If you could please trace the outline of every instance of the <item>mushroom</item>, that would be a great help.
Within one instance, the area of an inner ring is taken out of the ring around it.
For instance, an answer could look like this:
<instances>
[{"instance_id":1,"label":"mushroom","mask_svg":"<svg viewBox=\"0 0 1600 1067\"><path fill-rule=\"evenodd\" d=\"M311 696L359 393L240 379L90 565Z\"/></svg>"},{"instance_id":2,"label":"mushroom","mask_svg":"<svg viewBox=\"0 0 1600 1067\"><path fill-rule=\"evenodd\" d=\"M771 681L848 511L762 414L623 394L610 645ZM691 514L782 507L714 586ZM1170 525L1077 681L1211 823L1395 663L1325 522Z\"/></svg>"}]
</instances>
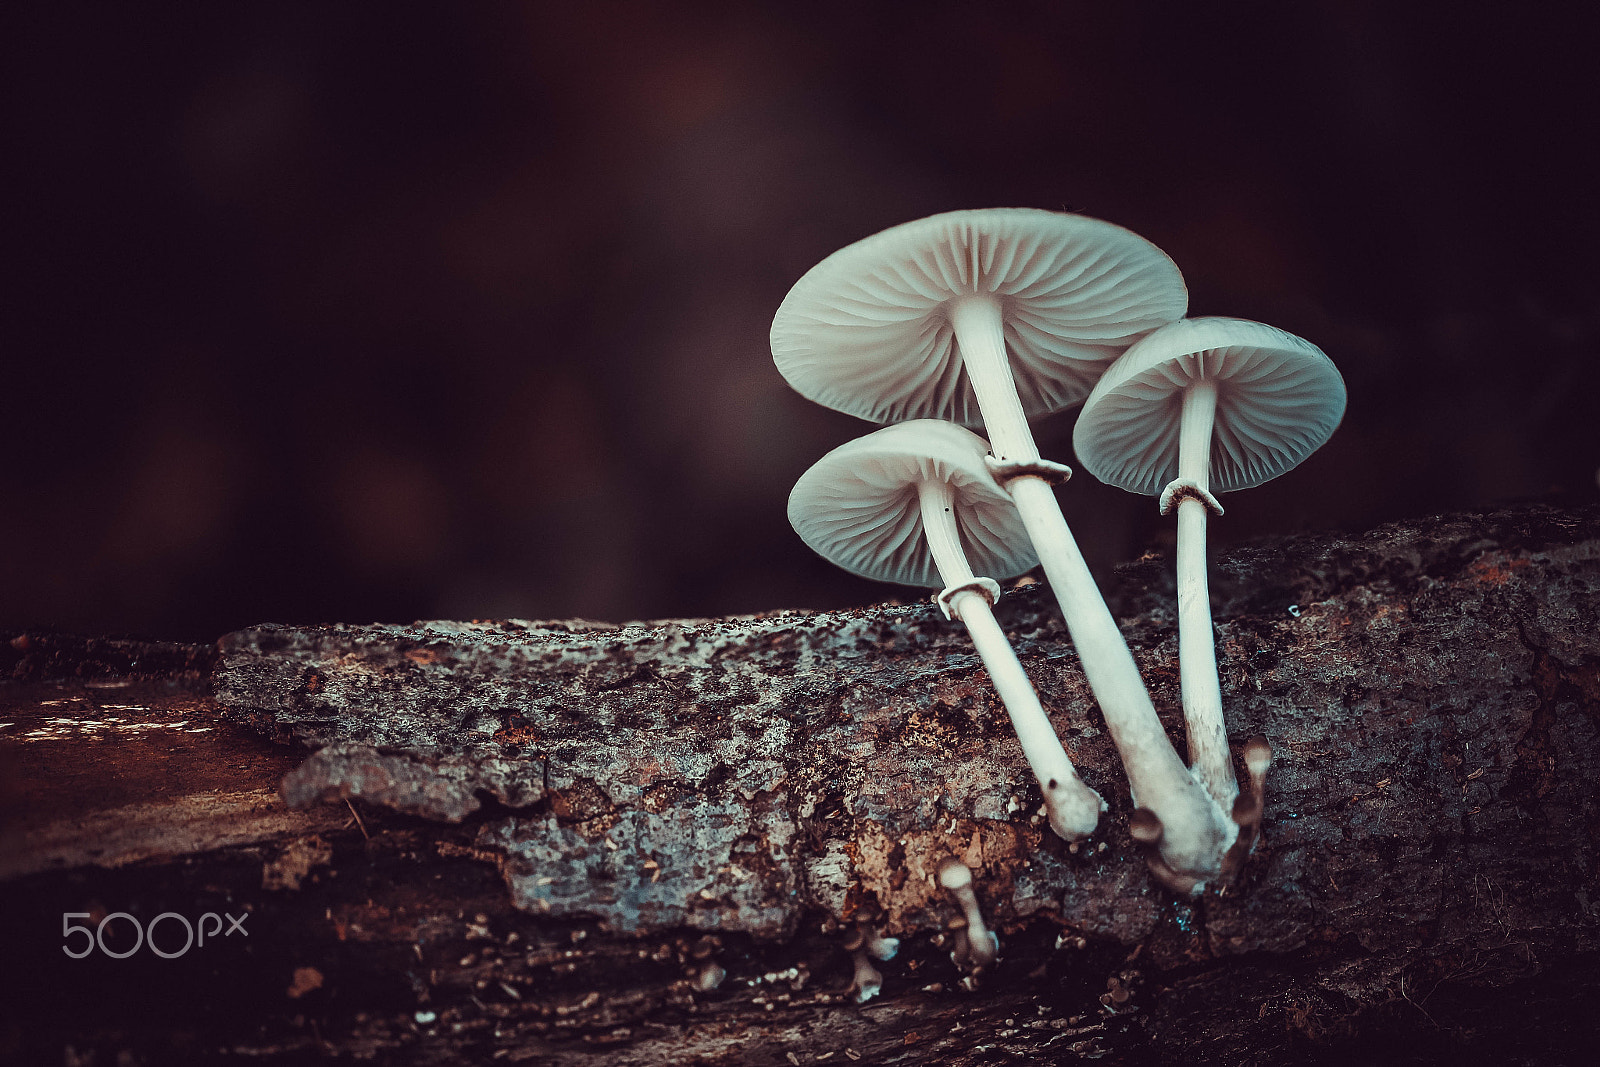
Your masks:
<instances>
[{"instance_id":1,"label":"mushroom","mask_svg":"<svg viewBox=\"0 0 1600 1067\"><path fill-rule=\"evenodd\" d=\"M848 571L878 580L923 587L945 586L935 599L947 618L962 621L1010 716L1028 763L1040 784L1052 829L1068 841L1078 841L1094 831L1105 802L1079 777L991 608L1001 590L993 577L977 577L973 567L1005 579L1029 570L1036 563L1012 502L985 465L986 443L972 432L949 423L919 419L880 430L830 451L800 478L789 497L788 515L796 531L814 550Z\"/></svg>"},{"instance_id":2,"label":"mushroom","mask_svg":"<svg viewBox=\"0 0 1600 1067\"><path fill-rule=\"evenodd\" d=\"M881 991L883 976L872 964L869 955L867 934L858 926L847 935L843 946L851 955L854 967L852 982L845 992L857 1003L864 1003Z\"/></svg>"},{"instance_id":3,"label":"mushroom","mask_svg":"<svg viewBox=\"0 0 1600 1067\"><path fill-rule=\"evenodd\" d=\"M1139 337L1184 315L1188 299L1179 270L1158 248L1129 231L1099 220L1030 208L950 212L891 228L833 254L801 277L780 306L770 332L775 362L790 384L810 399L875 422L934 417L986 427L995 453L987 463L1010 494L1054 591L1086 675L1129 773L1136 800L1158 813L1167 827L1165 853L1181 869L1216 872L1238 832L1195 782L1167 738L1127 646L1062 516L1051 485L1071 475L1068 467L1040 459L1026 417L1058 410L1084 397L1103 368Z\"/></svg>"},{"instance_id":4,"label":"mushroom","mask_svg":"<svg viewBox=\"0 0 1600 1067\"><path fill-rule=\"evenodd\" d=\"M894 958L898 952L901 941L897 938L882 936L876 927L869 927L866 931L866 940L865 947L872 958L882 961L888 961Z\"/></svg>"},{"instance_id":5,"label":"mushroom","mask_svg":"<svg viewBox=\"0 0 1600 1067\"><path fill-rule=\"evenodd\" d=\"M952 211L896 226L837 251L803 275L784 299L772 322L771 341L775 364L797 391L826 406L881 424L936 417L972 427L986 426L1001 461L1038 460L1025 419L1060 410L1084 398L1106 366L1142 335L1185 314L1188 296L1178 269L1157 247L1127 230L1101 220L1033 208Z\"/></svg>"},{"instance_id":6,"label":"mushroom","mask_svg":"<svg viewBox=\"0 0 1600 1067\"><path fill-rule=\"evenodd\" d=\"M1273 751L1265 737L1257 735L1247 742L1243 754L1250 783L1249 793L1240 796L1234 803L1232 816L1240 829L1239 836L1224 862L1223 877L1225 881L1230 880L1253 850L1258 840L1264 806L1264 788L1265 778L1273 760Z\"/></svg>"},{"instance_id":7,"label":"mushroom","mask_svg":"<svg viewBox=\"0 0 1600 1067\"><path fill-rule=\"evenodd\" d=\"M695 987L702 992L711 992L717 989L725 979L727 974L726 969L714 961L709 961L697 970L694 980Z\"/></svg>"},{"instance_id":8,"label":"mushroom","mask_svg":"<svg viewBox=\"0 0 1600 1067\"><path fill-rule=\"evenodd\" d=\"M1256 486L1293 468L1330 437L1344 413L1346 394L1341 376L1327 356L1309 342L1270 326L1245 320L1213 317L1182 320L1158 329L1130 348L1102 377L1084 405L1074 432L1074 447L1083 465L1100 480L1134 492L1159 496L1162 514L1178 510L1177 571L1181 687L1191 767L1221 810L1232 813L1239 796L1223 716L1212 629L1205 560L1206 512L1223 513L1213 493ZM1257 792L1272 757L1264 738L1252 774Z\"/></svg>"},{"instance_id":9,"label":"mushroom","mask_svg":"<svg viewBox=\"0 0 1600 1067\"><path fill-rule=\"evenodd\" d=\"M964 911L965 927L960 931L956 948L952 953L952 961L963 969L978 970L992 965L998 959L999 937L985 925L973 886L973 872L963 862L948 856L939 866L937 876L940 884L954 895Z\"/></svg>"}]
</instances>

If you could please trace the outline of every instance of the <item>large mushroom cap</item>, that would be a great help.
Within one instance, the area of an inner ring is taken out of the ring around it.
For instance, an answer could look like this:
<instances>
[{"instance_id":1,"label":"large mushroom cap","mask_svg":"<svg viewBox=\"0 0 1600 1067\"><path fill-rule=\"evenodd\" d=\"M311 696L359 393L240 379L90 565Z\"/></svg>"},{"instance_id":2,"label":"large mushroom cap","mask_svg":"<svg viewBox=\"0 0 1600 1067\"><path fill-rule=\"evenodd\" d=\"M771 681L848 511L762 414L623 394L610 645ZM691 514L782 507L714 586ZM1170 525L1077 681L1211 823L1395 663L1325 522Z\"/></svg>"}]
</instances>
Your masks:
<instances>
[{"instance_id":1,"label":"large mushroom cap","mask_svg":"<svg viewBox=\"0 0 1600 1067\"><path fill-rule=\"evenodd\" d=\"M1083 466L1101 480L1139 494L1157 495L1177 476L1180 417L1184 387L1204 377L1216 381L1217 399L1210 457L1210 490L1223 492L1256 486L1290 470L1328 440L1343 416L1346 400L1344 381L1333 363L1316 345L1279 329L1249 320L1214 317L1183 320L1160 328L1133 346L1104 374L1085 403L1074 432L1074 448Z\"/></svg>"},{"instance_id":2,"label":"large mushroom cap","mask_svg":"<svg viewBox=\"0 0 1600 1067\"><path fill-rule=\"evenodd\" d=\"M1114 224L1081 216L1024 208L953 211L890 228L834 253L805 274L785 298L774 319L770 338L776 365L792 386L811 400L870 421L885 423L934 417L979 427L982 422L949 322L948 305L960 298L980 294L999 297L1012 371L1025 413L1032 417L1059 410L1084 398L1105 366L1142 335L1185 314L1188 294L1176 265L1152 243Z\"/></svg>"},{"instance_id":3,"label":"large mushroom cap","mask_svg":"<svg viewBox=\"0 0 1600 1067\"><path fill-rule=\"evenodd\" d=\"M969 564L977 575L1001 579L1021 574L1038 562L1014 504L985 467L986 442L975 434L952 424L927 419L887 427L832 450L802 475L789 496L788 513L791 524L809 546L842 568L871 579L933 589L943 585L924 536L918 485L925 480L943 481L954 487L956 522Z\"/></svg>"}]
</instances>

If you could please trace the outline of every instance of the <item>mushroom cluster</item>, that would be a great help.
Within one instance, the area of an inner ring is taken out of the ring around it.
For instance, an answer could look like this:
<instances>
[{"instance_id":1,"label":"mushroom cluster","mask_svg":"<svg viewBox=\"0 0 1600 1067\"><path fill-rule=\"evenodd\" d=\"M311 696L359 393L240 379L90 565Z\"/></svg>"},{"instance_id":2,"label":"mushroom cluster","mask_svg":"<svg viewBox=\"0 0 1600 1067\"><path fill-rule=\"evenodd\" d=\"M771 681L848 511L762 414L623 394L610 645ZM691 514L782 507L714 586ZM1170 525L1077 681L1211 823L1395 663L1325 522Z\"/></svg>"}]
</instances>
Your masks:
<instances>
[{"instance_id":1,"label":"mushroom cluster","mask_svg":"<svg viewBox=\"0 0 1600 1067\"><path fill-rule=\"evenodd\" d=\"M1080 216L1030 208L948 212L882 231L828 257L798 280L779 308L770 333L775 365L795 389L819 403L889 427L834 450L801 478L790 498L790 522L813 549L854 573L901 584L944 588L935 598L946 617L965 624L1014 725L1057 834L1074 842L1094 831L1104 803L1078 775L992 612L1001 580L1041 564L1124 766L1135 811L1128 826L1158 880L1185 895L1231 877L1257 840L1271 747L1260 737L1243 746L1252 789L1240 797L1217 673L1203 549L1207 514L1223 512L1214 494L1257 485L1294 467L1329 438L1342 417L1346 395L1339 372L1315 345L1273 327L1238 319L1185 317L1189 298L1178 267L1154 245L1120 226ZM1131 654L1065 522L1054 491L1072 472L1040 455L1027 421L1083 402L1073 445L1092 475L1126 490L1160 496L1162 512L1178 511L1179 665L1189 756L1187 765L1165 732ZM984 429L988 442L961 426Z\"/></svg>"}]
</instances>

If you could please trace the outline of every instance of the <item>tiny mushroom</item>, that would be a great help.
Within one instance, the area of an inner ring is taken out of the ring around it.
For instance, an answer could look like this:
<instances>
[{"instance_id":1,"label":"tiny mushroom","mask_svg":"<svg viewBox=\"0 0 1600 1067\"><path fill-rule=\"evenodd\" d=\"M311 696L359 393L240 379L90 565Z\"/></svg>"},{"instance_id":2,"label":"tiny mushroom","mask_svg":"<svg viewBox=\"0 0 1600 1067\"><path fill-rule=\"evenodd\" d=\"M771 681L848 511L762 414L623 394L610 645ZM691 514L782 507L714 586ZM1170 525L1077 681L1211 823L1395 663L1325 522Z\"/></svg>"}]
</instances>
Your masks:
<instances>
[{"instance_id":1,"label":"tiny mushroom","mask_svg":"<svg viewBox=\"0 0 1600 1067\"><path fill-rule=\"evenodd\" d=\"M1243 754L1249 780L1249 790L1235 801L1232 814L1234 820L1240 827L1239 837L1224 862L1224 879L1231 878L1253 849L1259 837L1265 798L1264 791L1265 777L1273 761L1273 751L1265 737L1257 735L1247 742Z\"/></svg>"},{"instance_id":2,"label":"tiny mushroom","mask_svg":"<svg viewBox=\"0 0 1600 1067\"><path fill-rule=\"evenodd\" d=\"M883 975L872 964L869 958L868 934L858 926L847 935L843 946L851 955L854 967L852 982L846 992L857 1004L864 1003L882 990Z\"/></svg>"},{"instance_id":3,"label":"tiny mushroom","mask_svg":"<svg viewBox=\"0 0 1600 1067\"><path fill-rule=\"evenodd\" d=\"M1222 811L1233 812L1238 793L1221 705L1205 563L1206 512L1223 513L1213 493L1257 486L1293 468L1330 437L1343 416L1346 395L1342 378L1328 357L1308 341L1267 325L1240 319L1212 317L1177 321L1152 332L1122 355L1099 381L1084 406L1075 429L1074 447L1082 463L1099 479L1133 492L1159 496L1162 514L1178 509L1177 569L1181 686L1192 769ZM1264 739L1247 754L1257 795L1272 754Z\"/></svg>"},{"instance_id":4,"label":"tiny mushroom","mask_svg":"<svg viewBox=\"0 0 1600 1067\"><path fill-rule=\"evenodd\" d=\"M696 988L703 992L711 992L717 989L725 979L727 974L726 969L714 961L709 961L697 970L694 982Z\"/></svg>"},{"instance_id":5,"label":"tiny mushroom","mask_svg":"<svg viewBox=\"0 0 1600 1067\"><path fill-rule=\"evenodd\" d=\"M1071 473L1065 466L1041 459L1026 418L1066 408L1086 395L1105 366L1138 338L1186 313L1188 295L1177 267L1157 247L1118 225L1074 215L1018 208L950 212L894 227L838 251L807 272L789 292L774 318L771 340L775 363L793 387L812 400L875 422L941 417L986 428L995 454L987 462L1010 495L1049 579L1091 687L1124 756L1161 771L1148 777L1140 799L1167 813L1188 812L1191 831L1173 837L1194 855L1177 862L1214 868L1235 837L1233 826L1204 826L1206 799L1168 741L1121 632L1102 598L1062 515L1052 487Z\"/></svg>"},{"instance_id":6,"label":"tiny mushroom","mask_svg":"<svg viewBox=\"0 0 1600 1067\"><path fill-rule=\"evenodd\" d=\"M801 476L790 495L788 515L798 534L817 552L848 571L878 580L923 587L945 586L935 599L947 618L962 621L1009 715L1029 764L1040 785L1053 830L1066 840L1077 841L1093 832L1106 805L1075 770L991 607L1001 592L994 577L978 577L973 567L1005 579L1028 570L1036 563L1012 502L985 465L986 443L970 430L936 420L918 420L888 427L834 449Z\"/></svg>"},{"instance_id":7,"label":"tiny mushroom","mask_svg":"<svg viewBox=\"0 0 1600 1067\"><path fill-rule=\"evenodd\" d=\"M882 961L892 960L898 953L900 942L898 938L882 936L876 927L869 927L866 931L866 947L869 954L875 959Z\"/></svg>"},{"instance_id":8,"label":"tiny mushroom","mask_svg":"<svg viewBox=\"0 0 1600 1067\"><path fill-rule=\"evenodd\" d=\"M999 943L997 934L987 928L982 916L973 886L973 872L963 862L948 856L939 866L937 874L940 884L955 896L964 913L965 925L960 934L956 948L952 953L952 961L964 969L977 970L990 966L998 959Z\"/></svg>"}]
</instances>

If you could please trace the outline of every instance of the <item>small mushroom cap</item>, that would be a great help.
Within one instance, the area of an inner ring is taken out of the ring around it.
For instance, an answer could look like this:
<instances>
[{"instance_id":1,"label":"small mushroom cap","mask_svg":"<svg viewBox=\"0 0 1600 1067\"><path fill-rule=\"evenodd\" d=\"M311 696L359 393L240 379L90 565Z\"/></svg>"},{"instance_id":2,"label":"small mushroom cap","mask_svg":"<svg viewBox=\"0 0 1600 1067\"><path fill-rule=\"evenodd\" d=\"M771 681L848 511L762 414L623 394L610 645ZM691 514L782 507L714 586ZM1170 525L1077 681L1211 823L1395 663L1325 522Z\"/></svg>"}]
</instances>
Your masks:
<instances>
[{"instance_id":1,"label":"small mushroom cap","mask_svg":"<svg viewBox=\"0 0 1600 1067\"><path fill-rule=\"evenodd\" d=\"M808 271L792 288L774 318L770 339L777 368L797 391L818 403L877 423L936 417L976 427L983 423L958 350L948 309L959 298L981 294L999 297L1012 372L1025 414L1036 417L1081 401L1105 367L1140 336L1185 314L1188 297L1179 269L1158 247L1120 226L1082 216L1024 207L948 212L890 228L838 251Z\"/></svg>"},{"instance_id":2,"label":"small mushroom cap","mask_svg":"<svg viewBox=\"0 0 1600 1067\"><path fill-rule=\"evenodd\" d=\"M1244 750L1244 760L1248 771L1253 775L1264 775L1270 768L1274 758L1272 747L1266 738L1258 735L1251 738L1247 743Z\"/></svg>"},{"instance_id":3,"label":"small mushroom cap","mask_svg":"<svg viewBox=\"0 0 1600 1067\"><path fill-rule=\"evenodd\" d=\"M924 536L918 485L925 480L943 481L954 487L956 522L973 574L1002 579L1016 576L1034 567L1038 561L1014 504L983 463L989 447L981 437L959 426L932 420L919 420L887 427L832 450L800 477L789 497L788 516L797 533L812 549L850 572L877 580L933 589L944 585Z\"/></svg>"},{"instance_id":4,"label":"small mushroom cap","mask_svg":"<svg viewBox=\"0 0 1600 1067\"><path fill-rule=\"evenodd\" d=\"M1181 320L1162 327L1134 345L1107 370L1085 403L1074 432L1074 448L1082 464L1100 480L1136 493L1158 495L1178 474L1179 431L1183 389L1203 377L1216 381L1217 400L1210 458L1210 490L1222 492L1253 487L1289 471L1327 441L1341 421L1347 400L1343 379L1333 363L1315 344L1276 328L1250 320L1212 317Z\"/></svg>"},{"instance_id":5,"label":"small mushroom cap","mask_svg":"<svg viewBox=\"0 0 1600 1067\"><path fill-rule=\"evenodd\" d=\"M1130 816L1128 825L1131 836L1139 842L1152 845L1160 841L1164 834L1164 828L1158 816L1148 808L1137 808Z\"/></svg>"},{"instance_id":6,"label":"small mushroom cap","mask_svg":"<svg viewBox=\"0 0 1600 1067\"><path fill-rule=\"evenodd\" d=\"M946 857L940 864L937 873L938 880L945 889L954 891L971 885L973 880L972 870L960 861L951 857Z\"/></svg>"}]
</instances>

